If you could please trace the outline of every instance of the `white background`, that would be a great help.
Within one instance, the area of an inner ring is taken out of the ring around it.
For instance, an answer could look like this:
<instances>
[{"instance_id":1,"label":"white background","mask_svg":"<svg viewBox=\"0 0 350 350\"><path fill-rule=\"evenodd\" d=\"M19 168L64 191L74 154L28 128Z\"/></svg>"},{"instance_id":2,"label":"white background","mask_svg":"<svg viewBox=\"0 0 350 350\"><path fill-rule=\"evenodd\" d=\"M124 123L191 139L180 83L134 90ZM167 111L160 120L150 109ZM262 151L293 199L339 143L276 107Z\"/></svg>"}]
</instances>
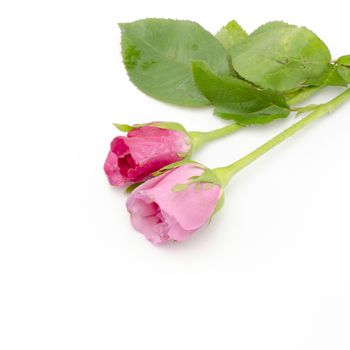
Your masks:
<instances>
[{"instance_id":1,"label":"white background","mask_svg":"<svg viewBox=\"0 0 350 350\"><path fill-rule=\"evenodd\" d=\"M349 221L350 189L350 104L302 131L239 174L227 189L225 205L209 226L185 242L155 248L130 226L123 192L108 186L102 167L111 140L117 133L111 122L132 123L159 120L173 120L183 123L189 130L207 130L224 125L224 121L212 116L210 108L193 110L166 105L143 95L128 81L120 56L120 34L116 24L147 17L165 17L195 20L214 33L229 20L236 18L249 32L266 21L278 19L310 27L329 45L334 57L350 53L348 1L232 1L109 1L97 0L23 1L10 0L0 2L0 110L1 114L0 137L1 166L0 197L1 210L0 233L0 344L1 350L20 349L121 349L208 349L271 350L350 349L350 225ZM264 126L246 129L204 148L194 158L211 167L220 166L237 159L294 121L293 117ZM341 90L331 88L313 101L325 101Z\"/></svg>"}]
</instances>

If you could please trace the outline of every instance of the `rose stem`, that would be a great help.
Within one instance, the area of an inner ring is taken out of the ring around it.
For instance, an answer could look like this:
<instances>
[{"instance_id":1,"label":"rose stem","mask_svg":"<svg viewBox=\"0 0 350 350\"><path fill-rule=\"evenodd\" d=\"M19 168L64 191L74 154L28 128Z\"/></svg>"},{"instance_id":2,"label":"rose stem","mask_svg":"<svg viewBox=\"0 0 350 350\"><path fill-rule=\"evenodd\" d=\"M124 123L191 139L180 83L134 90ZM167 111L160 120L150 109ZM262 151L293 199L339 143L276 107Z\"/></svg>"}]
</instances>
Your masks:
<instances>
[{"instance_id":1,"label":"rose stem","mask_svg":"<svg viewBox=\"0 0 350 350\"><path fill-rule=\"evenodd\" d=\"M189 132L189 134L192 140L193 149L196 150L202 147L206 143L211 141L222 137L232 133L242 128L243 126L233 123L224 127L210 131L206 132L202 132L196 131Z\"/></svg>"},{"instance_id":2,"label":"rose stem","mask_svg":"<svg viewBox=\"0 0 350 350\"><path fill-rule=\"evenodd\" d=\"M283 141L312 122L331 112L350 98L350 87L338 96L326 103L320 105L313 111L305 117L297 122L274 137L250 153L233 163L225 167L216 168L214 170L222 181L226 186L232 177L241 170Z\"/></svg>"}]
</instances>

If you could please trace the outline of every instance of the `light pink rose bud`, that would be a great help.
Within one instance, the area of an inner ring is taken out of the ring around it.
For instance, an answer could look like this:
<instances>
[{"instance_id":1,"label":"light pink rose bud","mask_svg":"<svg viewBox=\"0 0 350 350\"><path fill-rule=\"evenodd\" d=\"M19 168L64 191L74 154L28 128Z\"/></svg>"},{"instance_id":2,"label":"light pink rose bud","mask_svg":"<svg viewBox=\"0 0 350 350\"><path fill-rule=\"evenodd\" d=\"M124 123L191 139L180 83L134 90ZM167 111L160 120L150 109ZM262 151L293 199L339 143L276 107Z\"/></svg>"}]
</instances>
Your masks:
<instances>
[{"instance_id":1,"label":"light pink rose bud","mask_svg":"<svg viewBox=\"0 0 350 350\"><path fill-rule=\"evenodd\" d=\"M181 125L173 123L169 123L170 126L176 126L177 130L170 129L166 128L167 123L152 123L147 125L139 127L131 128L132 130L127 133L127 136L119 136L114 139L111 144L110 150L104 165L104 170L111 185L121 186L129 182L139 182L148 178L151 174L165 166L181 160L190 152L191 146L190 139L185 130ZM157 126L162 124L166 125L161 127Z\"/></svg>"},{"instance_id":2,"label":"light pink rose bud","mask_svg":"<svg viewBox=\"0 0 350 350\"><path fill-rule=\"evenodd\" d=\"M184 240L196 231L208 223L222 196L222 189L219 181L213 183L205 182L205 179L215 179L215 173L196 163L187 163L187 164L174 168L159 176L151 179L135 189L131 194L127 201L127 208L131 215L131 222L135 229L145 235L148 240L155 244L164 242L169 240L180 241ZM204 182L196 182L196 177L202 176Z\"/></svg>"}]
</instances>

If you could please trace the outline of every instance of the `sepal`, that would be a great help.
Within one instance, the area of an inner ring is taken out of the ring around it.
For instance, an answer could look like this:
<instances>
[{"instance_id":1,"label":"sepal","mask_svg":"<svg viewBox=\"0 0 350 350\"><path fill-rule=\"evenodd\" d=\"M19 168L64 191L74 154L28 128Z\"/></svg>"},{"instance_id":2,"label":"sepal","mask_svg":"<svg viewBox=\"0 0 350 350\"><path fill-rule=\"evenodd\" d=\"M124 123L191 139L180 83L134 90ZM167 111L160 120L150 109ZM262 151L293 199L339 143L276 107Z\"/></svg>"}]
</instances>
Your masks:
<instances>
[{"instance_id":1,"label":"sepal","mask_svg":"<svg viewBox=\"0 0 350 350\"><path fill-rule=\"evenodd\" d=\"M223 189L222 192L215 208L210 218L210 222L212 218L223 206L224 204L224 198L225 200Z\"/></svg>"},{"instance_id":2,"label":"sepal","mask_svg":"<svg viewBox=\"0 0 350 350\"><path fill-rule=\"evenodd\" d=\"M151 174L155 177L161 175L167 171L189 163L196 163L192 161L191 162L189 157L187 157L177 162L175 162L166 166L165 166L157 171Z\"/></svg>"},{"instance_id":3,"label":"sepal","mask_svg":"<svg viewBox=\"0 0 350 350\"><path fill-rule=\"evenodd\" d=\"M217 185L222 186L221 180L220 179L213 170L210 169L203 166L204 168L204 172L199 176L195 176L191 178L191 183L196 183L200 184L201 183Z\"/></svg>"},{"instance_id":4,"label":"sepal","mask_svg":"<svg viewBox=\"0 0 350 350\"><path fill-rule=\"evenodd\" d=\"M180 124L175 122L155 122L147 124L150 126L160 127L159 128L172 130L188 134L187 130Z\"/></svg>"},{"instance_id":5,"label":"sepal","mask_svg":"<svg viewBox=\"0 0 350 350\"><path fill-rule=\"evenodd\" d=\"M123 132L127 132L146 126L150 126L157 127L163 129L167 129L177 131L185 134L188 135L188 133L186 129L180 124L175 122L160 122L156 121L158 122L152 122L132 125L126 124L113 123L114 126L119 130Z\"/></svg>"},{"instance_id":6,"label":"sepal","mask_svg":"<svg viewBox=\"0 0 350 350\"><path fill-rule=\"evenodd\" d=\"M133 126L126 124L113 123L114 126L120 131L124 132L128 132L133 130L137 128L134 126Z\"/></svg>"},{"instance_id":7,"label":"sepal","mask_svg":"<svg viewBox=\"0 0 350 350\"><path fill-rule=\"evenodd\" d=\"M125 189L125 193L130 194L132 192L138 187L144 183L142 182L136 182L138 183L134 183L130 185Z\"/></svg>"}]
</instances>

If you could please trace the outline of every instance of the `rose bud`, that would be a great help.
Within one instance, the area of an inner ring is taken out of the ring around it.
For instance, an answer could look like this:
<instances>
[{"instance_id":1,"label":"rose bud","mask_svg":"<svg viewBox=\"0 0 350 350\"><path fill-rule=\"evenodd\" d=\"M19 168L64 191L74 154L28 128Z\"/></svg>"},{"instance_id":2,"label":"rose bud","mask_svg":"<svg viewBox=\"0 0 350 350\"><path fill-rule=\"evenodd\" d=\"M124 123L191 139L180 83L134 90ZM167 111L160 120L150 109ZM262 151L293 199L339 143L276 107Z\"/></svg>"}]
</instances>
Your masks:
<instances>
[{"instance_id":1,"label":"rose bud","mask_svg":"<svg viewBox=\"0 0 350 350\"><path fill-rule=\"evenodd\" d=\"M111 185L117 186L121 186L127 183L134 183L141 182L150 177L155 172L163 167L190 157L193 150L196 150L208 142L234 132L242 127L236 124L231 124L221 128L207 132L187 132L183 126L177 123L167 122L154 122L149 124L132 126L116 124L115 125L120 131L127 131L127 136L119 136L114 139L111 144L110 150L104 165L104 170Z\"/></svg>"},{"instance_id":2,"label":"rose bud","mask_svg":"<svg viewBox=\"0 0 350 350\"><path fill-rule=\"evenodd\" d=\"M197 163L191 162L171 169L162 174L147 181L135 189L131 194L127 201L127 208L131 215L131 222L135 229L145 235L148 240L155 244L171 240L176 241L183 241L196 231L208 223L211 217L222 201L223 197L222 187L218 178L214 172Z\"/></svg>"},{"instance_id":3,"label":"rose bud","mask_svg":"<svg viewBox=\"0 0 350 350\"><path fill-rule=\"evenodd\" d=\"M127 136L119 136L114 139L111 144L110 150L104 165L104 170L111 185L121 186L129 182L139 182L145 180L154 172L169 164L180 161L187 156L191 149L191 144L190 139L186 131L180 124L174 123L150 123L150 124L128 127L128 131ZM125 126L116 125L120 128L125 131Z\"/></svg>"}]
</instances>

